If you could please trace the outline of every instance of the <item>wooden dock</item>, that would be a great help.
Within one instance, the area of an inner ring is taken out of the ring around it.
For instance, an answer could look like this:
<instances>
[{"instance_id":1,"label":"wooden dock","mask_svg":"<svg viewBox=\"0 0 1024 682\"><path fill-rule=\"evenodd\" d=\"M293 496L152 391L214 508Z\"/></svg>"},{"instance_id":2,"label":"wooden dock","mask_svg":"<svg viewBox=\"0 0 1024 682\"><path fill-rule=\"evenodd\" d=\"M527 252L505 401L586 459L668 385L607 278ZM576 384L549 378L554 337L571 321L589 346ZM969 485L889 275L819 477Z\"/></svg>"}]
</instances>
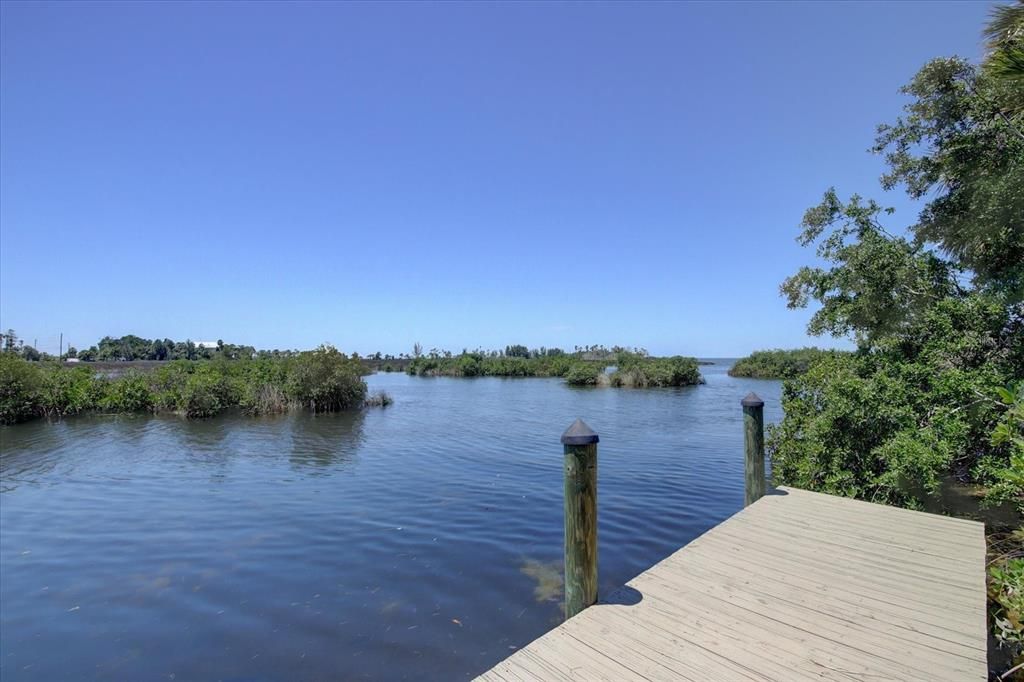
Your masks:
<instances>
[{"instance_id":1,"label":"wooden dock","mask_svg":"<svg viewBox=\"0 0 1024 682\"><path fill-rule=\"evenodd\" d=\"M507 682L534 680L834 680L866 682L885 680L986 680L985 546L983 524L780 487L575 616L517 652L477 679Z\"/></svg>"}]
</instances>

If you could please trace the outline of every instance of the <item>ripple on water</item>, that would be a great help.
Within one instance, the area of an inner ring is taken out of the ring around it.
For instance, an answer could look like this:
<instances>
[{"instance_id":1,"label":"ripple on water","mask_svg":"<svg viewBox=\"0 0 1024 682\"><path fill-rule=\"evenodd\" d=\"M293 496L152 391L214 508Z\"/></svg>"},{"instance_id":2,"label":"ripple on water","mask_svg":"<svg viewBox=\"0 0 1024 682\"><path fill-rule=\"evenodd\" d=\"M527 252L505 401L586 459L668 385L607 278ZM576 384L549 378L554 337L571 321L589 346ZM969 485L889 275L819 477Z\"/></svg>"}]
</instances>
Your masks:
<instances>
[{"instance_id":1,"label":"ripple on water","mask_svg":"<svg viewBox=\"0 0 1024 682\"><path fill-rule=\"evenodd\" d=\"M768 420L778 417L778 383L728 378L720 365L704 368L707 386L647 391L569 389L558 380L424 379L395 375L370 376L371 389L384 388L397 399L389 409L325 416L291 414L260 419L232 416L198 422L169 417L89 417L0 428L0 673L4 680L137 679L174 675L176 679L461 679L483 670L559 622L562 590L562 454L558 435L580 415L599 432L600 589L606 591L624 582L741 507L743 482L740 398L753 388L765 399Z\"/></svg>"}]
</instances>

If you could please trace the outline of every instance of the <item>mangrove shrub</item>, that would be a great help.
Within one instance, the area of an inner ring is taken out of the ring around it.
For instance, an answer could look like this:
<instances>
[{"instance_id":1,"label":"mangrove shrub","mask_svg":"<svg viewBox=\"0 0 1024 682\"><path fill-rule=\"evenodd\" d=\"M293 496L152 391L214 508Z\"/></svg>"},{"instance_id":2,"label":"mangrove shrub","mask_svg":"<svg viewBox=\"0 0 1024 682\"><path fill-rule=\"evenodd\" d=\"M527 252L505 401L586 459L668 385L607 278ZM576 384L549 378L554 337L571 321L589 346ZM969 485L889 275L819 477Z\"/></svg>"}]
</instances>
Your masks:
<instances>
[{"instance_id":1,"label":"mangrove shrub","mask_svg":"<svg viewBox=\"0 0 1024 682\"><path fill-rule=\"evenodd\" d=\"M619 353L617 359L617 367L610 377L610 385L616 386L644 388L649 387L673 387L700 384L705 382L698 369L698 362L695 358L679 356L660 358L653 358L631 353Z\"/></svg>"},{"instance_id":2,"label":"mangrove shrub","mask_svg":"<svg viewBox=\"0 0 1024 682\"><path fill-rule=\"evenodd\" d=\"M229 360L224 358L206 361L179 360L168 362L148 372L131 369L117 377L107 378L85 365L69 367L56 363L27 361L15 353L0 353L0 423L14 423L42 416L57 417L91 411L114 413L149 412L175 412L191 418L210 417L228 408L239 408L251 414L264 414L299 408L320 412L348 409L364 405L367 388L362 378L364 367L357 358L347 356L328 345L316 350L274 358Z\"/></svg>"},{"instance_id":3,"label":"mangrove shrub","mask_svg":"<svg viewBox=\"0 0 1024 682\"><path fill-rule=\"evenodd\" d=\"M757 351L746 357L738 360L728 372L729 376L769 379L791 379L799 376L807 372L811 365L824 358L843 353L845 351L825 350L814 347L784 350L765 350Z\"/></svg>"},{"instance_id":4,"label":"mangrove shrub","mask_svg":"<svg viewBox=\"0 0 1024 682\"><path fill-rule=\"evenodd\" d=\"M825 358L783 385L783 421L771 431L768 443L776 481L795 486L919 508L947 477L988 487L1024 506L1024 494L1014 455L1020 424L1006 425L1012 406L1002 397L1017 394L1024 370L1024 113L1006 114L1024 93L958 59L938 59L926 64L903 91L912 99L896 124L880 126L874 151L884 154L889 169L881 181L886 189L902 185L913 198L928 199L916 221L903 234L884 225L892 211L856 195L844 200L831 188L804 216L799 243L815 247L820 266L803 267L780 287L791 308L817 303L808 332L852 338L858 352ZM1009 437L999 438L1000 430L1017 430Z\"/></svg>"}]
</instances>

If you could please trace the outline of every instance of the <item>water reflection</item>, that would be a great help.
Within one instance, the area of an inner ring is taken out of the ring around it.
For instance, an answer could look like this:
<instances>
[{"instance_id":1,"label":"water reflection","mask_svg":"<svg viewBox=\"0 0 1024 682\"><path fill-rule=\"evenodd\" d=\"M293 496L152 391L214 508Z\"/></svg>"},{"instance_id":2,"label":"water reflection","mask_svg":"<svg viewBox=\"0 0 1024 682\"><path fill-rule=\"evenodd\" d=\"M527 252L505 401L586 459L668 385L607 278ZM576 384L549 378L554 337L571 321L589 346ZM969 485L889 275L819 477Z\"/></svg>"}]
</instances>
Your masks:
<instances>
[{"instance_id":1,"label":"water reflection","mask_svg":"<svg viewBox=\"0 0 1024 682\"><path fill-rule=\"evenodd\" d=\"M363 428L365 413L360 411L315 415L304 413L294 415L291 421L291 441L290 460L296 469L305 470L307 474L316 475L318 469L342 469L354 466L356 462L356 455L364 439Z\"/></svg>"},{"instance_id":2,"label":"water reflection","mask_svg":"<svg viewBox=\"0 0 1024 682\"><path fill-rule=\"evenodd\" d=\"M74 457L69 457L69 443L73 441L80 447L75 448L78 454L92 451L111 440L111 427L116 428L117 421L108 417L84 417L76 420L73 426L62 420L40 420L12 426L0 426L0 491L9 492L24 484L36 484L48 480L48 475L57 472L65 474L74 468Z\"/></svg>"},{"instance_id":3,"label":"water reflection","mask_svg":"<svg viewBox=\"0 0 1024 682\"><path fill-rule=\"evenodd\" d=\"M258 419L232 413L213 419L81 417L0 428L0 675L4 680L125 679L464 679L488 668L559 621L562 595L562 449L557 437L579 415L600 433L601 596L743 506L742 397L754 389L765 399L767 421L778 418L778 383L728 378L724 367L703 368L709 384L684 390L569 390L560 380L422 379L393 374L368 377L372 390L385 389L397 399L390 409L314 416L300 412Z\"/></svg>"},{"instance_id":4,"label":"water reflection","mask_svg":"<svg viewBox=\"0 0 1024 682\"><path fill-rule=\"evenodd\" d=\"M197 419L185 421L182 417L170 416L158 418L161 429L175 439L188 458L199 464L223 464L233 457L239 454L235 448L225 447L229 439L240 430L250 426L244 416L229 414L209 419Z\"/></svg>"}]
</instances>

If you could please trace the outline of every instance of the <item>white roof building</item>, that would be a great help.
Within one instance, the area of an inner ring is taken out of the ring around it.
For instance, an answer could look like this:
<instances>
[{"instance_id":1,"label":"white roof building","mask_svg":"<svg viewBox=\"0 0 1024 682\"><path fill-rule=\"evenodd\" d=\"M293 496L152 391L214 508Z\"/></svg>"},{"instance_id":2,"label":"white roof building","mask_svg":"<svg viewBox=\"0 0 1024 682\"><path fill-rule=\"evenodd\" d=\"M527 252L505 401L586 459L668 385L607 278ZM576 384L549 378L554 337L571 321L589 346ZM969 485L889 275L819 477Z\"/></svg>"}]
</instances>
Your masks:
<instances>
[{"instance_id":1,"label":"white roof building","mask_svg":"<svg viewBox=\"0 0 1024 682\"><path fill-rule=\"evenodd\" d=\"M217 349L219 344L215 341L199 341L194 344L197 348L204 349Z\"/></svg>"}]
</instances>

